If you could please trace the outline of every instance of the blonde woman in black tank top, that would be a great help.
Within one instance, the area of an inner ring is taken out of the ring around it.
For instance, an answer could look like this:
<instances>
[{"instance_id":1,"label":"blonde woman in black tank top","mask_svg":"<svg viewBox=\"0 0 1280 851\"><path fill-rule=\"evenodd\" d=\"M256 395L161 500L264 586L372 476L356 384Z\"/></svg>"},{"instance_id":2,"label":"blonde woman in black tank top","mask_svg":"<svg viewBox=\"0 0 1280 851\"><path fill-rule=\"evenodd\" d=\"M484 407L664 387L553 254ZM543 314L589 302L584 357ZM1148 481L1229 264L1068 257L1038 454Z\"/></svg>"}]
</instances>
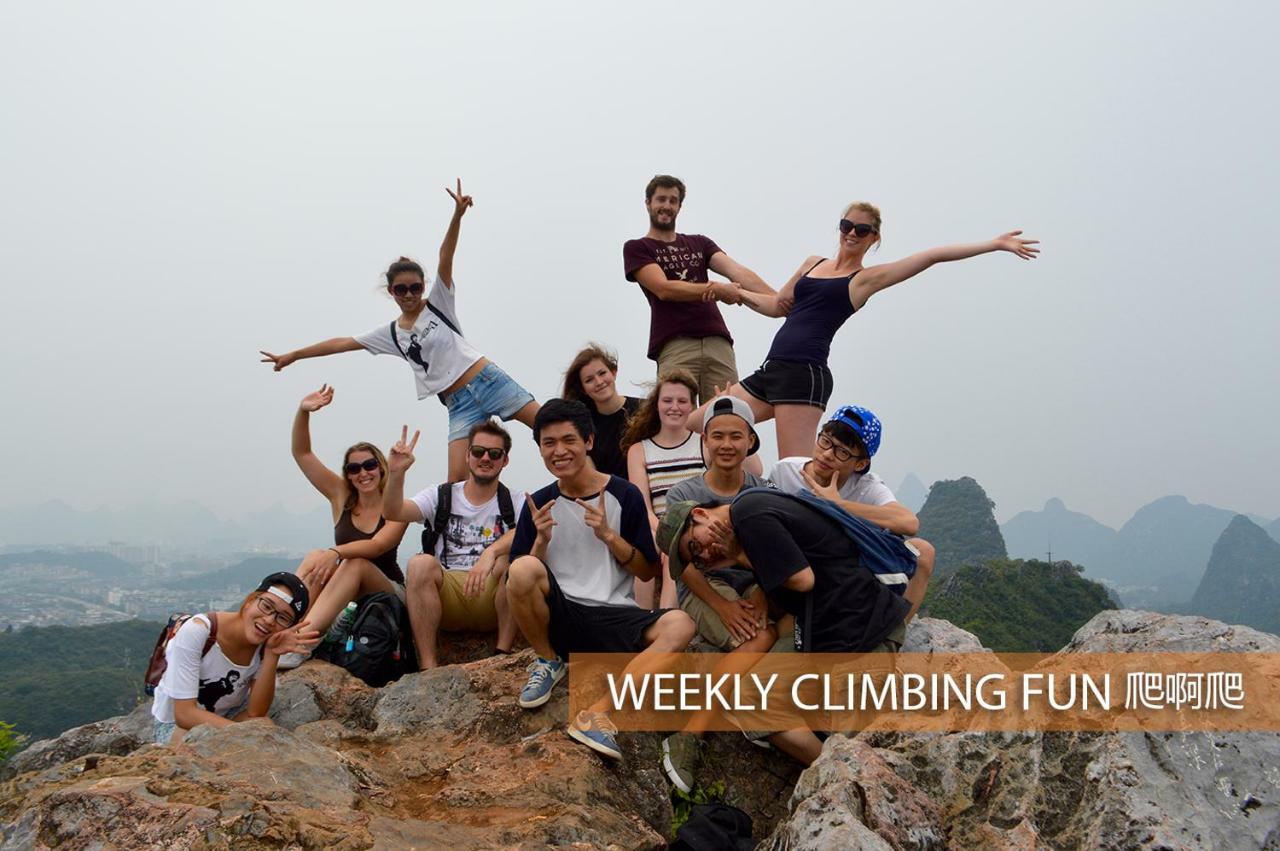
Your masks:
<instances>
[{"instance_id":1,"label":"blonde woman in black tank top","mask_svg":"<svg viewBox=\"0 0 1280 851\"><path fill-rule=\"evenodd\" d=\"M403 576L396 562L396 553L407 526L402 522L386 521L382 515L382 494L387 468L383 453L371 443L357 443L346 450L340 472L331 471L312 451L309 424L310 415L331 403L334 390L326 385L302 399L294 419L292 433L292 456L307 479L330 502L335 528L335 545L309 552L296 572L307 585L313 601L307 617L311 625L323 633L349 602L379 590L403 597Z\"/></svg>"},{"instance_id":2,"label":"blonde woman in black tank top","mask_svg":"<svg viewBox=\"0 0 1280 851\"><path fill-rule=\"evenodd\" d=\"M742 302L763 316L788 317L777 334L764 364L756 373L731 386L729 393L750 403L757 425L775 417L779 458L813 455L817 428L833 388L832 375L827 363L830 344L839 328L877 292L912 278L937 263L959 260L1002 250L1029 261L1039 255L1038 240L1022 239L1018 229L984 242L952 245L930 249L894 262L863 267L864 255L880 241L881 215L874 205L857 201L847 207L838 225L838 250L832 258L810 256L798 268L776 296L741 291ZM689 427L700 432L706 404L690 415Z\"/></svg>"}]
</instances>

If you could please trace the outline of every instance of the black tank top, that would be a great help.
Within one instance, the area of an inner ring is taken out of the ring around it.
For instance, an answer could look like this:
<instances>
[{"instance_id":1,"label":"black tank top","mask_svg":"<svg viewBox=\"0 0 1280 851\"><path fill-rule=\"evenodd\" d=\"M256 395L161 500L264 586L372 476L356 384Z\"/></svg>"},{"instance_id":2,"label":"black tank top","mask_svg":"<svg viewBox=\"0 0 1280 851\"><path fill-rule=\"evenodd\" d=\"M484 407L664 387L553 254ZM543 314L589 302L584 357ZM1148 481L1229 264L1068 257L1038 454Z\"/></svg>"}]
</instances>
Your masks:
<instances>
[{"instance_id":1,"label":"black tank top","mask_svg":"<svg viewBox=\"0 0 1280 851\"><path fill-rule=\"evenodd\" d=\"M814 278L809 274L822 260L797 281L794 291L795 302L783 325L776 334L767 358L826 365L829 357L830 345L837 331L855 312L849 297L849 282L857 272L844 276L828 278Z\"/></svg>"},{"instance_id":2,"label":"black tank top","mask_svg":"<svg viewBox=\"0 0 1280 851\"><path fill-rule=\"evenodd\" d=\"M373 538L385 525L385 518L380 516L376 528L371 532L364 532L357 528L352 521L350 509L345 509L335 526L334 535L335 544L339 545ZM370 560L389 580L404 585L404 576L397 564L397 547L393 547Z\"/></svg>"}]
</instances>

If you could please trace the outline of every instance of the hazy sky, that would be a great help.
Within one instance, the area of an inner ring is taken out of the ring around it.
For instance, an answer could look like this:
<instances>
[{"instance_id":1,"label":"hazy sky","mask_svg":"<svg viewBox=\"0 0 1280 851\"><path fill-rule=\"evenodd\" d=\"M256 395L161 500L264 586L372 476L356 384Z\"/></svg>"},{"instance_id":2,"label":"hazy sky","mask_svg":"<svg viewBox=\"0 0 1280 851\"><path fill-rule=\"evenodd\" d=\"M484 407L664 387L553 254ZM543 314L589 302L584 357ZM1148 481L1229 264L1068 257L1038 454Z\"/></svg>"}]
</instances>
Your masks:
<instances>
[{"instance_id":1,"label":"hazy sky","mask_svg":"<svg viewBox=\"0 0 1280 851\"><path fill-rule=\"evenodd\" d=\"M302 510L319 504L288 456L288 429L298 398L327 381L338 388L335 403L314 419L316 449L335 466L345 445L364 438L388 447L404 421L425 431L409 487L431 485L443 474L446 410L435 399L418 402L405 364L360 353L301 362L276 375L257 356L388 323L397 312L378 291L379 271L401 252L433 262L452 205L441 188L460 175L477 204L466 217L455 269L460 313L470 341L542 399L556 394L561 369L589 338L618 348L626 392L653 375L645 354L649 314L638 287L622 279L621 243L644 232L643 185L656 171L681 175L690 187L679 230L709 234L731 255L779 286L806 255L834 251L836 218L849 200L873 200L885 213L880 260L1021 227L1044 243L1034 264L1001 253L940 267L876 298L844 326L831 349L837 402L871 407L886 424L876 468L894 487L909 470L926 481L973 475L996 502L1000 519L1054 497L1115 525L1146 501L1168 493L1270 517L1280 514L1277 296L1271 245L1278 212L1273 42L1280 15L1271 4L803 4L755 3L611 4L55 3L0 4L0 385L6 437L0 452L0 507L60 498L80 508L193 498L231 516L279 501ZM779 322L725 307L744 375L762 360ZM535 486L548 479L526 428L516 424L512 483Z\"/></svg>"}]
</instances>

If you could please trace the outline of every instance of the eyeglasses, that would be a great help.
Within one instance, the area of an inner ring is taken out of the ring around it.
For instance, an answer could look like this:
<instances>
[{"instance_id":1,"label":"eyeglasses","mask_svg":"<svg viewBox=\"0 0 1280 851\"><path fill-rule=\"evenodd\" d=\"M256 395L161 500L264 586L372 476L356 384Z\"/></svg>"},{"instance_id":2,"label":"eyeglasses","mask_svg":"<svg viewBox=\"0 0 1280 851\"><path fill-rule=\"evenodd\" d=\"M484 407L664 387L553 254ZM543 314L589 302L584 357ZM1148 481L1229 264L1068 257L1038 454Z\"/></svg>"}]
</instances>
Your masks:
<instances>
[{"instance_id":1,"label":"eyeglasses","mask_svg":"<svg viewBox=\"0 0 1280 851\"><path fill-rule=\"evenodd\" d=\"M847 234L852 232L858 237L864 237L872 233L879 233L872 225L861 223L855 223L847 219L841 218L839 225L839 229L842 234Z\"/></svg>"},{"instance_id":2,"label":"eyeglasses","mask_svg":"<svg viewBox=\"0 0 1280 851\"><path fill-rule=\"evenodd\" d=\"M817 438L817 444L820 449L832 451L839 462L846 462L852 459L861 460L865 457L841 445L825 434L820 434Z\"/></svg>"},{"instance_id":3,"label":"eyeglasses","mask_svg":"<svg viewBox=\"0 0 1280 851\"><path fill-rule=\"evenodd\" d=\"M371 458L361 462L350 462L345 465L345 473L349 476L356 475L362 471L366 471L371 472L380 466L376 458Z\"/></svg>"},{"instance_id":4,"label":"eyeglasses","mask_svg":"<svg viewBox=\"0 0 1280 851\"><path fill-rule=\"evenodd\" d=\"M270 616L276 625L283 628L291 626L293 622L292 615L281 611L267 603L265 595L258 597L256 601L257 607L262 614Z\"/></svg>"},{"instance_id":5,"label":"eyeglasses","mask_svg":"<svg viewBox=\"0 0 1280 851\"><path fill-rule=\"evenodd\" d=\"M402 297L409 295L419 295L424 291L425 287L423 283L413 283L411 284L399 284L391 285L390 289L395 296Z\"/></svg>"},{"instance_id":6,"label":"eyeglasses","mask_svg":"<svg viewBox=\"0 0 1280 851\"><path fill-rule=\"evenodd\" d=\"M470 445L469 450L471 457L478 459L483 457L487 454L490 461L497 461L502 459L506 453L505 449L497 447L483 447L476 445Z\"/></svg>"}]
</instances>

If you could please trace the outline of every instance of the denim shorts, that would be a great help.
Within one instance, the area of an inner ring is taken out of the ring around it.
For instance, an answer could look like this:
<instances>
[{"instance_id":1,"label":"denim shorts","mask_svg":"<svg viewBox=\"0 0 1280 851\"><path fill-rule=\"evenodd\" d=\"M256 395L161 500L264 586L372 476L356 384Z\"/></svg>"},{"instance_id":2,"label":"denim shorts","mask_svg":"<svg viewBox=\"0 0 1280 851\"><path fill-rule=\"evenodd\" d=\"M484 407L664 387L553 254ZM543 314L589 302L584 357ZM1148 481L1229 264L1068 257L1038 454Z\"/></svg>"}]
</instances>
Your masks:
<instances>
[{"instance_id":1,"label":"denim shorts","mask_svg":"<svg viewBox=\"0 0 1280 851\"><path fill-rule=\"evenodd\" d=\"M496 415L504 420L508 420L535 398L494 363L488 363L472 380L443 400L447 406L449 417L449 441L465 439L472 427Z\"/></svg>"}]
</instances>

